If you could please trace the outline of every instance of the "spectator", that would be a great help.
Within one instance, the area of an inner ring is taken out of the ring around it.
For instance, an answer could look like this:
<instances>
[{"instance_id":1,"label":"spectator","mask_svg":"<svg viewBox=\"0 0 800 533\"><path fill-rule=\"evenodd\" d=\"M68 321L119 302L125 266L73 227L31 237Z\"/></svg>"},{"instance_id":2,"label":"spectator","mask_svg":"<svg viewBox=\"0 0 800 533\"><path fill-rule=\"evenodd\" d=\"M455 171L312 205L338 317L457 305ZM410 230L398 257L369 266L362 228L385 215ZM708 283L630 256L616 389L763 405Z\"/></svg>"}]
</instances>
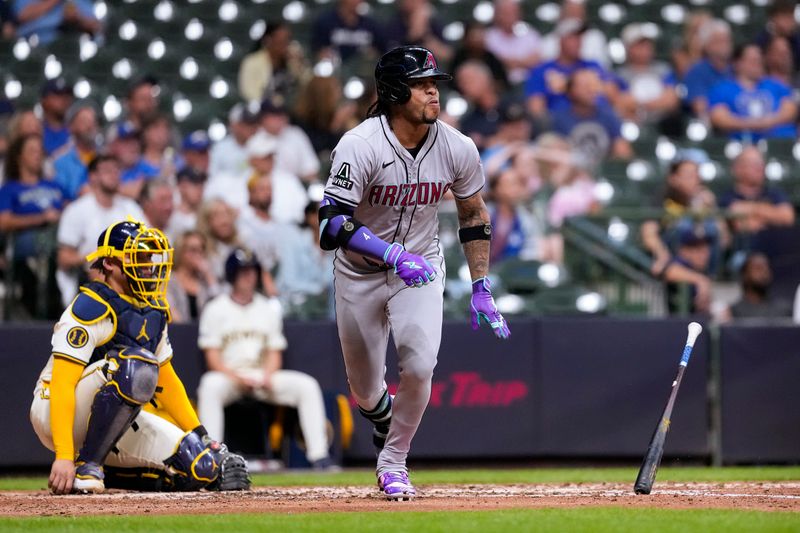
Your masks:
<instances>
[{"instance_id":1,"label":"spectator","mask_svg":"<svg viewBox=\"0 0 800 533\"><path fill-rule=\"evenodd\" d=\"M263 131L277 141L277 149L275 167L300 178L304 183L312 183L317 181L320 167L319 160L311 142L302 129L297 126L290 124L287 110L283 102L276 100L265 100L261 107L261 124Z\"/></svg>"},{"instance_id":2,"label":"spectator","mask_svg":"<svg viewBox=\"0 0 800 533\"><path fill-rule=\"evenodd\" d=\"M121 168L121 180L120 193L131 198L138 199L146 181L157 176L157 170L143 161L141 154L140 136L130 121L120 122L111 129L108 141L108 152L116 158Z\"/></svg>"},{"instance_id":3,"label":"spectator","mask_svg":"<svg viewBox=\"0 0 800 533\"><path fill-rule=\"evenodd\" d=\"M781 37L786 38L789 42L793 58L793 63L800 66L800 32L796 18L797 0L773 0L767 10L768 21L763 31L756 37L755 42L763 48L767 47L767 43L774 37Z\"/></svg>"},{"instance_id":4,"label":"spectator","mask_svg":"<svg viewBox=\"0 0 800 533\"><path fill-rule=\"evenodd\" d=\"M35 135L27 135L17 139L9 146L6 173L6 182L0 189L0 231L14 234L12 258L15 276L19 279L22 289L21 301L31 317L46 318L37 314L37 301L46 299L46 294L41 294L38 289L41 277L49 277L49 264L53 255L54 249L43 249L40 242L41 230L55 225L60 218L63 200L61 189L50 181L43 179L42 168L44 156L41 138ZM32 267L37 261L43 260L44 264ZM43 269L46 274L43 276L39 269Z\"/></svg>"},{"instance_id":5,"label":"spectator","mask_svg":"<svg viewBox=\"0 0 800 533\"><path fill-rule=\"evenodd\" d=\"M658 27L649 23L631 23L623 29L621 37L626 49L626 63L617 69L617 73L628 85L625 116L639 123L653 124L679 109L680 102L675 88L675 80L668 65L655 59L655 50L654 41L658 33Z\"/></svg>"},{"instance_id":6,"label":"spectator","mask_svg":"<svg viewBox=\"0 0 800 533\"><path fill-rule=\"evenodd\" d=\"M489 51L486 46L486 29L484 25L476 21L471 21L465 24L464 35L462 41L462 46L456 51L451 64L451 72L456 72L460 66L468 62L476 61L486 66L490 70L493 80L503 89L508 88L509 84L504 64L498 58L494 53ZM527 73L525 70L522 75L522 81Z\"/></svg>"},{"instance_id":7,"label":"spectator","mask_svg":"<svg viewBox=\"0 0 800 533\"><path fill-rule=\"evenodd\" d=\"M735 48L733 59L735 78L721 82L712 89L708 97L711 122L713 126L729 134L731 138L748 141L752 143L764 138L797 138L797 129L794 123L797 115L797 105L793 102L790 88L775 80L765 77L762 54L760 49L755 43Z\"/></svg>"},{"instance_id":8,"label":"spectator","mask_svg":"<svg viewBox=\"0 0 800 533\"><path fill-rule=\"evenodd\" d=\"M145 215L144 221L148 227L158 229L163 232L167 231L168 225L171 219L174 209L173 185L164 178L157 178L146 182L143 188L139 203Z\"/></svg>"},{"instance_id":9,"label":"spectator","mask_svg":"<svg viewBox=\"0 0 800 533\"><path fill-rule=\"evenodd\" d=\"M576 19L566 19L561 21L553 32L560 37L560 53L556 59L540 64L531 71L525 85L525 95L528 101L528 108L534 118L541 119L568 101L566 91L569 77L578 70L590 70L595 71L602 82L602 94L613 102L619 92L616 84L609 75L597 62L580 59L582 36L586 29L584 23Z\"/></svg>"},{"instance_id":10,"label":"spectator","mask_svg":"<svg viewBox=\"0 0 800 533\"><path fill-rule=\"evenodd\" d=\"M790 42L785 37L775 36L770 39L763 49L764 61L764 66L767 77L771 78L791 88L795 91L800 90L800 75L796 71L794 65ZM797 102L797 96L793 99Z\"/></svg>"},{"instance_id":11,"label":"spectator","mask_svg":"<svg viewBox=\"0 0 800 533\"><path fill-rule=\"evenodd\" d=\"M734 161L730 170L735 180L733 189L721 194L719 198L719 206L727 210L727 215L735 234L741 234L747 241L747 236L772 226L789 226L794 224L795 216L793 207L785 193L776 187L768 187L765 180L765 163L761 152L755 146L746 146ZM736 249L741 249L744 244L740 240Z\"/></svg>"},{"instance_id":12,"label":"spectator","mask_svg":"<svg viewBox=\"0 0 800 533\"><path fill-rule=\"evenodd\" d=\"M500 59L505 67L510 83L517 86L523 83L526 79L530 70L540 62L540 45L541 39L538 32L522 20L520 4L519 0L494 0L494 18L492 26L486 31L485 40L486 49Z\"/></svg>"},{"instance_id":13,"label":"spectator","mask_svg":"<svg viewBox=\"0 0 800 533\"><path fill-rule=\"evenodd\" d=\"M769 260L763 253L751 253L745 259L740 271L740 281L742 294L740 300L731 306L723 316L723 320L758 319L756 318L770 319L770 323L775 323L775 319L786 318L786 323L792 315L792 302L769 293L773 278Z\"/></svg>"},{"instance_id":14,"label":"spectator","mask_svg":"<svg viewBox=\"0 0 800 533\"><path fill-rule=\"evenodd\" d=\"M671 52L672 63L675 70L675 74L676 80L683 81L689 69L703 58L703 44L700 38L700 28L708 21L713 19L713 15L708 10L695 10L688 15L684 23L683 34L675 44Z\"/></svg>"},{"instance_id":15,"label":"spectator","mask_svg":"<svg viewBox=\"0 0 800 533\"><path fill-rule=\"evenodd\" d=\"M344 133L358 124L357 105L354 101L343 98L341 82L334 76L314 76L304 88L296 101L294 115L311 142L314 149L317 153L324 152L330 153Z\"/></svg>"},{"instance_id":16,"label":"spectator","mask_svg":"<svg viewBox=\"0 0 800 533\"><path fill-rule=\"evenodd\" d=\"M177 165L175 159L174 150L171 145L172 125L165 115L157 114L152 116L143 123L141 131L142 147L142 164L147 175L166 177L173 176Z\"/></svg>"},{"instance_id":17,"label":"spectator","mask_svg":"<svg viewBox=\"0 0 800 533\"><path fill-rule=\"evenodd\" d=\"M238 79L240 96L246 101L260 101L266 98L278 97L288 98L298 90L306 78L303 53L301 48L292 44L291 28L282 21L267 23L263 35L255 43L251 52L243 59L239 70Z\"/></svg>"},{"instance_id":18,"label":"spectator","mask_svg":"<svg viewBox=\"0 0 800 533\"><path fill-rule=\"evenodd\" d=\"M65 199L70 201L74 200L85 191L87 180L87 164L97 155L99 127L96 109L93 104L86 101L78 101L71 106L66 115L66 121L70 130L70 142L57 152L53 154L54 162L54 180L64 191Z\"/></svg>"},{"instance_id":19,"label":"spectator","mask_svg":"<svg viewBox=\"0 0 800 533\"><path fill-rule=\"evenodd\" d=\"M485 64L475 60L471 60L462 64L455 72L455 80L457 88L470 106L469 110L460 120L460 131L472 139L480 151L493 143L492 137L497 134L500 118L501 97L496 82L492 78L490 70Z\"/></svg>"},{"instance_id":20,"label":"spectator","mask_svg":"<svg viewBox=\"0 0 800 533\"><path fill-rule=\"evenodd\" d=\"M205 202L200 210L197 229L201 232L206 240L207 251L206 255L212 272L219 284L224 283L225 263L226 259L235 248L241 245L237 232L237 211L223 200L218 198L214 198Z\"/></svg>"},{"instance_id":21,"label":"spectator","mask_svg":"<svg viewBox=\"0 0 800 533\"><path fill-rule=\"evenodd\" d=\"M553 131L568 138L573 146L583 157L587 166L597 166L608 157L628 160L634 154L630 145L621 135L621 122L612 109L602 104L602 81L594 70L584 69L574 72L569 79L566 89L568 104L562 105L552 112L552 121Z\"/></svg>"},{"instance_id":22,"label":"spectator","mask_svg":"<svg viewBox=\"0 0 800 533\"><path fill-rule=\"evenodd\" d=\"M167 297L170 304L171 323L185 323L198 321L201 313L206 303L219 292L219 286L206 258L206 242L204 236L196 230L188 230L180 235L175 241L174 264L169 285L167 291Z\"/></svg>"},{"instance_id":23,"label":"spectator","mask_svg":"<svg viewBox=\"0 0 800 533\"><path fill-rule=\"evenodd\" d=\"M695 224L700 223L709 239L712 253L710 271L715 271L722 249L727 247L729 239L725 226L715 215L717 207L715 195L702 184L697 163L688 159L672 162L666 181L666 190L656 199L654 207L665 210L661 220L645 220L640 229L643 246L653 257L651 272L658 277L677 252L679 235L688 228L691 229Z\"/></svg>"},{"instance_id":24,"label":"spectator","mask_svg":"<svg viewBox=\"0 0 800 533\"><path fill-rule=\"evenodd\" d=\"M484 164L486 175L490 177L511 165L516 154L529 145L532 134L532 125L523 103L512 100L507 100L498 108L499 122L496 134L487 140L485 147L481 153L481 157Z\"/></svg>"},{"instance_id":25,"label":"spectator","mask_svg":"<svg viewBox=\"0 0 800 533\"><path fill-rule=\"evenodd\" d=\"M333 287L333 252L322 250L319 245L319 233L318 202L311 201L306 205L304 222L299 226L284 225L285 233L279 244L280 262L276 278L276 283L279 296L286 309L287 313L313 299L326 304L331 302L330 294ZM333 309L328 309L325 315L330 315Z\"/></svg>"},{"instance_id":26,"label":"spectator","mask_svg":"<svg viewBox=\"0 0 800 533\"><path fill-rule=\"evenodd\" d=\"M145 124L155 117L158 113L160 88L156 79L151 76L147 75L136 79L130 85L126 97L126 114L121 122L130 122L133 126L135 130L142 131Z\"/></svg>"},{"instance_id":27,"label":"spectator","mask_svg":"<svg viewBox=\"0 0 800 533\"><path fill-rule=\"evenodd\" d=\"M539 229L535 220L525 208L524 203L527 198L527 190L523 179L514 168L508 168L492 178L489 183L488 203L493 231L490 253L490 263L494 264L508 258L537 259L539 255L538 246Z\"/></svg>"},{"instance_id":28,"label":"spectator","mask_svg":"<svg viewBox=\"0 0 800 533\"><path fill-rule=\"evenodd\" d=\"M0 39L7 40L11 40L15 37L17 25L17 22L11 10L8 2L0 2Z\"/></svg>"},{"instance_id":29,"label":"spectator","mask_svg":"<svg viewBox=\"0 0 800 533\"><path fill-rule=\"evenodd\" d=\"M242 209L238 221L238 230L242 241L248 243L258 258L259 262L262 266L261 279L263 290L269 296L277 296L277 289L272 274L278 265L280 254L279 250L281 238L289 231L291 224L281 224L275 221L271 215L272 205L272 177L268 174L260 174L252 177L248 183L249 204Z\"/></svg>"},{"instance_id":30,"label":"spectator","mask_svg":"<svg viewBox=\"0 0 800 533\"><path fill-rule=\"evenodd\" d=\"M73 102L73 88L62 78L56 78L45 83L42 88L40 102L43 118L43 136L45 153L49 156L69 142L70 132L65 119L66 114Z\"/></svg>"},{"instance_id":31,"label":"spectator","mask_svg":"<svg viewBox=\"0 0 800 533\"><path fill-rule=\"evenodd\" d=\"M306 457L317 469L331 469L335 467L328 455L327 424L322 393L317 381L309 375L296 371L283 369L282 353L287 345L283 332L283 318L280 304L277 300L265 297L257 292L259 263L251 252L238 247L226 261L226 276L231 286L230 292L216 297L205 306L200 319L198 344L204 352L208 371L201 378L198 390L198 415L212 438L220 440L224 437L224 407L247 395L261 401L297 408L302 433L306 444Z\"/></svg>"},{"instance_id":32,"label":"spectator","mask_svg":"<svg viewBox=\"0 0 800 533\"><path fill-rule=\"evenodd\" d=\"M187 167L177 173L177 187L180 199L177 207L174 209L165 233L172 240L188 231L196 228L198 213L201 208L205 184L207 180L206 174Z\"/></svg>"},{"instance_id":33,"label":"spectator","mask_svg":"<svg viewBox=\"0 0 800 533\"><path fill-rule=\"evenodd\" d=\"M110 155L98 155L89 163L88 172L89 191L65 208L58 227L58 253L57 258L58 268L57 277L63 305L67 306L77 293L79 279L85 280L87 275L85 256L96 249L98 236L110 225L130 216L137 220L144 220L144 213L135 201L120 194L120 170L119 163L115 157Z\"/></svg>"},{"instance_id":34,"label":"spectator","mask_svg":"<svg viewBox=\"0 0 800 533\"><path fill-rule=\"evenodd\" d=\"M661 274L662 279L667 282L667 291L668 309L670 313L675 313L686 309L692 314L701 313L706 314L710 312L712 297L712 287L709 272L712 254L710 242L711 238L706 234L704 225L698 225L683 229L678 237L678 243L676 253L671 259ZM684 299L681 286L688 286L688 300Z\"/></svg>"},{"instance_id":35,"label":"spectator","mask_svg":"<svg viewBox=\"0 0 800 533\"><path fill-rule=\"evenodd\" d=\"M17 31L18 36L27 38L35 37L39 44L49 44L58 38L63 30L72 30L88 33L94 35L100 31L101 25L94 15L94 8L92 0L72 0L68 2L61 0L12 0L13 13L19 24Z\"/></svg>"},{"instance_id":36,"label":"spectator","mask_svg":"<svg viewBox=\"0 0 800 533\"><path fill-rule=\"evenodd\" d=\"M18 111L13 115L9 121L7 139L9 143L21 137L29 135L43 136L43 127L41 122L38 118L33 110L28 109Z\"/></svg>"},{"instance_id":37,"label":"spectator","mask_svg":"<svg viewBox=\"0 0 800 533\"><path fill-rule=\"evenodd\" d=\"M577 20L586 27L584 35L579 47L578 57L583 60L597 63L605 69L611 68L611 62L608 53L608 44L605 34L598 29L587 27L586 4L585 0L563 0L560 12L559 23L568 20ZM559 57L559 41L561 37L557 25L555 31L542 38L540 55L542 60L548 61Z\"/></svg>"},{"instance_id":38,"label":"spectator","mask_svg":"<svg viewBox=\"0 0 800 533\"><path fill-rule=\"evenodd\" d=\"M260 103L237 103L231 109L228 116L228 135L221 140L214 143L211 148L209 156L209 175L212 180L220 176L238 176L244 173L248 167L248 159L246 147L247 141L258 131L260 120Z\"/></svg>"},{"instance_id":39,"label":"spectator","mask_svg":"<svg viewBox=\"0 0 800 533\"><path fill-rule=\"evenodd\" d=\"M311 47L315 60L324 59L346 62L354 58L359 58L365 55L376 56L388 50L383 28L370 16L360 14L360 7L363 0L337 0L335 7L321 13L314 22L311 34Z\"/></svg>"},{"instance_id":40,"label":"spectator","mask_svg":"<svg viewBox=\"0 0 800 533\"><path fill-rule=\"evenodd\" d=\"M446 41L443 35L443 24L436 15L434 6L427 0L398 0L396 16L392 17L392 22L384 28L387 38L389 50L400 46L411 45L423 46L429 50L443 63L449 63L453 56L452 46Z\"/></svg>"},{"instance_id":41,"label":"spectator","mask_svg":"<svg viewBox=\"0 0 800 533\"><path fill-rule=\"evenodd\" d=\"M203 173L207 173L209 169L209 150L211 142L205 130L196 130L185 136L182 142L182 154L181 152L182 161L181 168L190 168Z\"/></svg>"},{"instance_id":42,"label":"spectator","mask_svg":"<svg viewBox=\"0 0 800 533\"><path fill-rule=\"evenodd\" d=\"M695 115L703 119L707 118L709 109L708 96L714 86L723 81L733 76L733 70L730 62L733 48L731 32L729 24L722 19L710 19L701 25L698 31L698 37L702 45L704 57L690 68L686 74L684 81L686 88L686 101Z\"/></svg>"}]
</instances>

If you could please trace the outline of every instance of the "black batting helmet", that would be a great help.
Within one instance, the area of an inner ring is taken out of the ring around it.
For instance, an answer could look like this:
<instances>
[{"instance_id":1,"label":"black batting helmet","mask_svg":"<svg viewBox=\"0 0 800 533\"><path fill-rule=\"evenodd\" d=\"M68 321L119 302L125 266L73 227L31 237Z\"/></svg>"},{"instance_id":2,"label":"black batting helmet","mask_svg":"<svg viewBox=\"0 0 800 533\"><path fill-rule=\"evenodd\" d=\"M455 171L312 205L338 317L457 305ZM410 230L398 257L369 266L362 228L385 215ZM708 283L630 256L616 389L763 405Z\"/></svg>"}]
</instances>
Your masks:
<instances>
[{"instance_id":1,"label":"black batting helmet","mask_svg":"<svg viewBox=\"0 0 800 533\"><path fill-rule=\"evenodd\" d=\"M416 46L404 46L393 49L382 56L376 65L375 74L378 101L390 104L402 104L408 101L411 95L408 81L416 79L431 78L444 81L451 80L452 76L440 70L432 52L424 47Z\"/></svg>"},{"instance_id":2,"label":"black batting helmet","mask_svg":"<svg viewBox=\"0 0 800 533\"><path fill-rule=\"evenodd\" d=\"M226 281L232 285L235 281L237 276L240 271L245 268L252 268L256 269L260 279L261 265L253 252L245 248L235 248L228 257L225 263L225 273Z\"/></svg>"}]
</instances>

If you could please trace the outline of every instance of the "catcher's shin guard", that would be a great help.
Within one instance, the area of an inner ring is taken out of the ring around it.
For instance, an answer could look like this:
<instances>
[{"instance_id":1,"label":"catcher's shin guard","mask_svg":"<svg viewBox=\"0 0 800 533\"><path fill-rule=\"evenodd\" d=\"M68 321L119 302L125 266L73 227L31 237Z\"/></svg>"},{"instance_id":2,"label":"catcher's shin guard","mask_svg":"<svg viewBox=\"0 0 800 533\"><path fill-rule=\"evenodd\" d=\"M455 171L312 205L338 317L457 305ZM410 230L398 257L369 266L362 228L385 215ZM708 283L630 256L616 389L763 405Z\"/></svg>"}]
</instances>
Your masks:
<instances>
[{"instance_id":1,"label":"catcher's shin guard","mask_svg":"<svg viewBox=\"0 0 800 533\"><path fill-rule=\"evenodd\" d=\"M173 476L173 482L175 490L184 491L198 491L216 480L219 474L220 468L215 456L212 452L203 442L200 436L191 430L181 439L173 455L163 461L169 467L169 471Z\"/></svg>"},{"instance_id":2,"label":"catcher's shin guard","mask_svg":"<svg viewBox=\"0 0 800 533\"><path fill-rule=\"evenodd\" d=\"M108 454L131 425L141 409L142 404L150 400L154 394L158 378L158 367L156 357L150 352L141 348L122 348L109 353L109 368L110 380L98 390L93 400L86 435L76 464L96 465L99 469Z\"/></svg>"},{"instance_id":3,"label":"catcher's shin guard","mask_svg":"<svg viewBox=\"0 0 800 533\"><path fill-rule=\"evenodd\" d=\"M359 413L373 423L373 444L378 450L382 450L385 444L388 434L390 426L392 414L392 405L393 397L386 390L381 398L373 409L368 411L359 406Z\"/></svg>"}]
</instances>

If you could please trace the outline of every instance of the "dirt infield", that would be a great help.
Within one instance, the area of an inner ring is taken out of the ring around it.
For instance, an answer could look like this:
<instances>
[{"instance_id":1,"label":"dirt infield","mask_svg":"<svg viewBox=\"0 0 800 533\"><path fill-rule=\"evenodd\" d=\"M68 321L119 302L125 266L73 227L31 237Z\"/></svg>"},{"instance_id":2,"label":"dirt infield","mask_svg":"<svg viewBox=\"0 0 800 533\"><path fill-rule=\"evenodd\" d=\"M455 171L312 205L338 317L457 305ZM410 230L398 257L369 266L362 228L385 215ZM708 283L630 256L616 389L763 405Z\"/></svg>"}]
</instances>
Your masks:
<instances>
[{"instance_id":1,"label":"dirt infield","mask_svg":"<svg viewBox=\"0 0 800 533\"><path fill-rule=\"evenodd\" d=\"M101 495L87 495L53 496L44 491L0 492L0 516L30 516L124 514L184 514L354 512L397 510L435 511L440 510L493 510L511 508L603 506L675 508L728 508L770 511L800 511L800 482L776 483L732 482L728 483L660 483L650 496L636 496L629 485L611 484L507 485L423 485L419 487L420 496L412 502L387 502L373 487L298 487L258 488L245 493L135 493L114 491Z\"/></svg>"}]
</instances>

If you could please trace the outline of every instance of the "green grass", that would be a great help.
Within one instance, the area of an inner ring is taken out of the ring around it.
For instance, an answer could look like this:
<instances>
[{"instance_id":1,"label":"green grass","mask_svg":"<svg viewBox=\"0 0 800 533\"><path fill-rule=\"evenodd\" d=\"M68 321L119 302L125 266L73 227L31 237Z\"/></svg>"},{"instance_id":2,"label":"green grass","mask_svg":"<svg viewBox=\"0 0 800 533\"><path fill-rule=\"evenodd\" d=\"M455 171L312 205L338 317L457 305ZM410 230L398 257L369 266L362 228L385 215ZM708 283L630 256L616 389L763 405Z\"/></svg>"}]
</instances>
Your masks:
<instances>
[{"instance_id":1,"label":"green grass","mask_svg":"<svg viewBox=\"0 0 800 533\"><path fill-rule=\"evenodd\" d=\"M612 468L587 467L582 468L470 469L451 470L424 468L412 470L413 478L416 484L452 484L473 483L477 484L494 483L504 484L521 483L634 482L638 467ZM784 467L730 467L720 468L698 467L662 467L658 474L658 481L691 482L756 481L777 481L800 480L800 466ZM254 475L253 479L256 486L270 486L365 485L374 483L374 473L365 469L332 474L317 474L300 471L296 472ZM0 477L0 490L36 490L46 488L47 483L46 477Z\"/></svg>"},{"instance_id":2,"label":"green grass","mask_svg":"<svg viewBox=\"0 0 800 533\"><path fill-rule=\"evenodd\" d=\"M800 532L800 516L796 513L775 513L729 510L674 510L608 507L604 508L544 509L522 509L497 511L437 512L333 513L268 515L250 514L191 516L115 516L63 518L0 519L0 530L33 533L41 531L89 532L106 531L124 532L153 531L187 532L210 531L217 532L262 531L367 531L400 533L405 532L459 532L558 531L604 533L640 533L644 531L671 532Z\"/></svg>"}]
</instances>

